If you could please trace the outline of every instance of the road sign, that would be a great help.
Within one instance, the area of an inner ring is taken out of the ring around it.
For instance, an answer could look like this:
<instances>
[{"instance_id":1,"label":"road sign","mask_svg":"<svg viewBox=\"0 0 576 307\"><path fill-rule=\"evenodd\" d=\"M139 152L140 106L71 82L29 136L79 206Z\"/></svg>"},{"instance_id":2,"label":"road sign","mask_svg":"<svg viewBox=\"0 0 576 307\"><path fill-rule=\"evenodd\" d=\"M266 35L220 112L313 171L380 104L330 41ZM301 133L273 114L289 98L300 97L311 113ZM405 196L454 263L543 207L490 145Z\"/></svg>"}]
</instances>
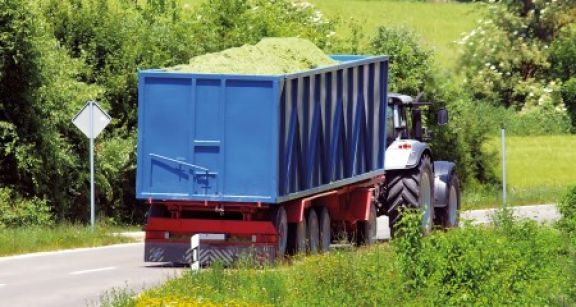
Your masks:
<instances>
[{"instance_id":1,"label":"road sign","mask_svg":"<svg viewBox=\"0 0 576 307\"><path fill-rule=\"evenodd\" d=\"M94 101L88 101L86 104L74 118L72 121L74 125L80 129L90 140L90 196L91 220L91 226L95 227L95 184L94 175L95 171L94 166L94 140L111 121L111 117Z\"/></svg>"},{"instance_id":2,"label":"road sign","mask_svg":"<svg viewBox=\"0 0 576 307\"><path fill-rule=\"evenodd\" d=\"M86 102L86 104L74 118L72 122L77 127L89 138L96 138L110 122L111 118L97 103L93 101ZM93 126L91 130L91 122Z\"/></svg>"}]
</instances>

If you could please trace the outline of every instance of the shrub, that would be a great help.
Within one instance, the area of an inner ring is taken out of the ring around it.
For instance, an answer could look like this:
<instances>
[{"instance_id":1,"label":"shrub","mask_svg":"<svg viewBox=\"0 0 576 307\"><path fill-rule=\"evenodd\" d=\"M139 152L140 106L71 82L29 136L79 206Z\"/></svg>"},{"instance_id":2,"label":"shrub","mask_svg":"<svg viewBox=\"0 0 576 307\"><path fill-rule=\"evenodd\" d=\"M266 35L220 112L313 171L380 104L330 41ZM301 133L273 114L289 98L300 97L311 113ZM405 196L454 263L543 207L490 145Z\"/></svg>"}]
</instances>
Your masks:
<instances>
[{"instance_id":1,"label":"shrub","mask_svg":"<svg viewBox=\"0 0 576 307\"><path fill-rule=\"evenodd\" d=\"M372 54L382 54L389 55L389 77L390 91L411 95L415 96L425 89L425 84L431 78L432 70L432 61L431 57L432 53L421 46L418 42L419 38L412 31L405 29L392 29L381 26L377 30L376 35L371 39L368 51Z\"/></svg>"},{"instance_id":2,"label":"shrub","mask_svg":"<svg viewBox=\"0 0 576 307\"><path fill-rule=\"evenodd\" d=\"M570 282L570 277L564 275L563 267L558 264L563 248L561 238L553 229L539 226L533 221L514 221L509 212L501 212L495 216L494 228L466 226L443 233L435 233L428 237L421 239L415 230L419 230L419 224L414 222L407 226L413 229L393 241L402 279L407 291L422 305L456 305L549 304L563 298L565 293L564 284Z\"/></svg>"},{"instance_id":3,"label":"shrub","mask_svg":"<svg viewBox=\"0 0 576 307\"><path fill-rule=\"evenodd\" d=\"M576 75L576 24L572 24L562 30L557 39L550 45L550 61L552 65L552 70L553 76L562 80L565 81Z\"/></svg>"},{"instance_id":4,"label":"shrub","mask_svg":"<svg viewBox=\"0 0 576 307\"><path fill-rule=\"evenodd\" d=\"M71 205L85 190L81 174L85 169L78 154L82 138L74 132L70 120L78 109L87 99L97 97L101 91L98 87L87 85L77 80L78 72L83 69L82 63L69 57L65 50L61 48L50 32L51 28L31 2L26 0L0 1L0 74L0 137L3 143L0 147L0 183L11 186L19 195L43 198L56 208L55 214L67 212L76 207ZM33 197L31 202L36 202Z\"/></svg>"},{"instance_id":5,"label":"shrub","mask_svg":"<svg viewBox=\"0 0 576 307\"><path fill-rule=\"evenodd\" d=\"M51 211L46 201L34 197L27 199L23 198L12 190L8 188L0 188L0 228L5 227L43 226L51 225L53 223L53 219Z\"/></svg>"},{"instance_id":6,"label":"shrub","mask_svg":"<svg viewBox=\"0 0 576 307\"><path fill-rule=\"evenodd\" d=\"M546 90L543 94L541 89L549 89L553 80L550 76L551 64L549 60L549 46L558 37L560 29L576 20L571 11L576 7L576 3L570 0L548 1L530 1L504 0L490 6L487 16L478 26L460 41L464 51L460 63L462 69L466 77L466 87L475 97L497 105L512 106L521 108L526 104L539 101L542 95L547 96ZM561 104L561 100L553 100L556 107Z\"/></svg>"},{"instance_id":7,"label":"shrub","mask_svg":"<svg viewBox=\"0 0 576 307\"><path fill-rule=\"evenodd\" d=\"M576 130L576 77L572 77L563 84L561 91L562 98L566 107L569 116L572 124L573 130Z\"/></svg>"},{"instance_id":8,"label":"shrub","mask_svg":"<svg viewBox=\"0 0 576 307\"><path fill-rule=\"evenodd\" d=\"M570 234L576 235L576 185L574 185L567 189L567 190L560 200L557 206L561 216L559 223L560 228Z\"/></svg>"}]
</instances>

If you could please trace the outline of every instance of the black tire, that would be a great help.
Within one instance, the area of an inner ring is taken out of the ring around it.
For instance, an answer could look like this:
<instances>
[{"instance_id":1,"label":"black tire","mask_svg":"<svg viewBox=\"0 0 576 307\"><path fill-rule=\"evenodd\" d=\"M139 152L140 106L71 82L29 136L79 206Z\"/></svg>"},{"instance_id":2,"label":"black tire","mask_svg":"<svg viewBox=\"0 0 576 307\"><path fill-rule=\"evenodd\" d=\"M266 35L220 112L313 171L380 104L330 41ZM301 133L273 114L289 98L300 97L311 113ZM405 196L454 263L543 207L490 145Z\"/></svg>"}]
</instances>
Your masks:
<instances>
[{"instance_id":1,"label":"black tire","mask_svg":"<svg viewBox=\"0 0 576 307\"><path fill-rule=\"evenodd\" d=\"M438 223L441 227L445 229L450 228L454 228L458 227L459 223L459 215L461 195L459 178L456 174L452 174L450 181L447 187L447 205L442 208L437 208L436 211L438 214Z\"/></svg>"},{"instance_id":2,"label":"black tire","mask_svg":"<svg viewBox=\"0 0 576 307\"><path fill-rule=\"evenodd\" d=\"M319 248L320 242L320 234L318 217L314 208L310 208L307 215L306 240L307 238L307 250L309 254L316 254L319 252L320 246Z\"/></svg>"},{"instance_id":3,"label":"black tire","mask_svg":"<svg viewBox=\"0 0 576 307\"><path fill-rule=\"evenodd\" d=\"M302 221L298 223L289 223L288 232L288 252L290 255L294 255L306 252L306 235L307 233L306 228L307 222L305 216Z\"/></svg>"},{"instance_id":4,"label":"black tire","mask_svg":"<svg viewBox=\"0 0 576 307\"><path fill-rule=\"evenodd\" d=\"M388 173L388 184L386 205L392 237L394 234L394 229L400 218L400 210L405 207L410 208L418 208L422 210L424 214L422 222L423 233L427 233L431 231L433 225L434 217L433 198L434 200L434 180L430 156L423 155L419 164L416 168L408 170L392 171Z\"/></svg>"},{"instance_id":5,"label":"black tire","mask_svg":"<svg viewBox=\"0 0 576 307\"><path fill-rule=\"evenodd\" d=\"M286 212L284 208L280 206L272 209L271 216L271 220L278 233L278 243L276 247L276 257L282 258L286 254L288 238L288 225Z\"/></svg>"},{"instance_id":6,"label":"black tire","mask_svg":"<svg viewBox=\"0 0 576 307\"><path fill-rule=\"evenodd\" d=\"M370 207L370 212L368 221L361 221L357 222L357 235L356 237L358 245L370 245L376 242L377 228L377 219L376 208L373 202Z\"/></svg>"},{"instance_id":7,"label":"black tire","mask_svg":"<svg viewBox=\"0 0 576 307\"><path fill-rule=\"evenodd\" d=\"M320 236L319 249L321 253L330 252L331 236L332 231L331 226L331 221L329 212L326 207L322 206L317 209L317 212L319 220L319 238Z\"/></svg>"}]
</instances>

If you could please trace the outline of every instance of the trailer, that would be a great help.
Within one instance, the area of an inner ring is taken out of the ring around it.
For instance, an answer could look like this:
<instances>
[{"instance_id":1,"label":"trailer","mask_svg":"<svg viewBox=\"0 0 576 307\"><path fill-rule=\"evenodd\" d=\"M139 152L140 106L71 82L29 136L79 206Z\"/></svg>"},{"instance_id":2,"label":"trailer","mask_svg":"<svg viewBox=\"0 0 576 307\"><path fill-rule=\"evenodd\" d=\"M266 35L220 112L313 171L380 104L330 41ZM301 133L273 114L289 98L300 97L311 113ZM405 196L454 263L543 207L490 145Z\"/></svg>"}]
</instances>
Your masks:
<instances>
[{"instance_id":1,"label":"trailer","mask_svg":"<svg viewBox=\"0 0 576 307\"><path fill-rule=\"evenodd\" d=\"M453 163L433 162L430 147L425 143L421 125L407 126L407 108L421 105L405 96L388 94L388 56L332 56L339 64L297 73L280 75L252 75L180 73L161 70L139 71L137 197L150 206L145 227L145 261L207 264L217 261L228 263L244 257L266 262L290 254L327 252L332 241L345 239L358 244L371 244L375 240L378 215L390 215L392 224L397 222L399 209L403 206L420 207L424 213L423 226L429 227L430 222L446 216L459 206L459 189ZM418 109L412 122L417 125L421 117ZM393 156L395 161L387 161L386 156ZM440 170L434 178L434 167ZM387 169L392 179L387 181Z\"/></svg>"}]
</instances>

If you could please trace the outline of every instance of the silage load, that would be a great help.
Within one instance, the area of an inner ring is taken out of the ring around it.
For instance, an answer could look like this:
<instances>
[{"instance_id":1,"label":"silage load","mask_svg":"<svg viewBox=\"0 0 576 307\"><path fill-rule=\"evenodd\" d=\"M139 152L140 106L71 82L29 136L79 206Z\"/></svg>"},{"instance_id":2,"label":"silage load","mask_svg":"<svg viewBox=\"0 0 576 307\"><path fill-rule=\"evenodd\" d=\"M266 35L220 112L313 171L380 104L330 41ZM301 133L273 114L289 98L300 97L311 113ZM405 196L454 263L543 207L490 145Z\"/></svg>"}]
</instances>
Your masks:
<instances>
[{"instance_id":1,"label":"silage load","mask_svg":"<svg viewBox=\"0 0 576 307\"><path fill-rule=\"evenodd\" d=\"M168 71L181 72L208 73L239 74L246 74L267 75L291 73L297 72L337 63L311 42L307 40L298 38L265 38L255 45L245 45L241 47L228 49L220 52L207 54L194 57L190 60L189 64L175 66L167 69Z\"/></svg>"}]
</instances>

